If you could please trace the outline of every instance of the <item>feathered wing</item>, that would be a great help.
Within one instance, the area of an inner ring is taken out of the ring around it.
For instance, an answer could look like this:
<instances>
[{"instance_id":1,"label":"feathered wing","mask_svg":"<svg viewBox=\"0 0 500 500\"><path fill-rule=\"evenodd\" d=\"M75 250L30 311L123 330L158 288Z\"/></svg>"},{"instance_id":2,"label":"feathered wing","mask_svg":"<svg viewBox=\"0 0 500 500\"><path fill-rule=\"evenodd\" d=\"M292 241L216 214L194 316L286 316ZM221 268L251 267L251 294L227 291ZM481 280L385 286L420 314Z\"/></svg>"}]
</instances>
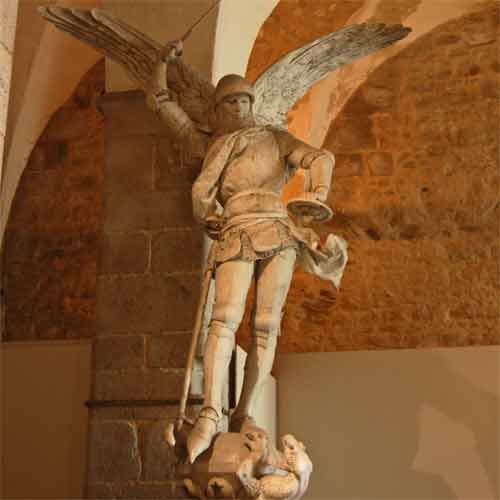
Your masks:
<instances>
[{"instance_id":1,"label":"feathered wing","mask_svg":"<svg viewBox=\"0 0 500 500\"><path fill-rule=\"evenodd\" d=\"M336 69L353 61L390 45L404 38L410 33L411 29L400 25L370 24L361 24L347 27L339 31L329 34L287 54L266 70L255 82L256 101L254 110L258 122L262 124L269 124L286 128L288 111L307 91L314 84Z\"/></svg>"},{"instance_id":2,"label":"feathered wing","mask_svg":"<svg viewBox=\"0 0 500 500\"><path fill-rule=\"evenodd\" d=\"M146 89L152 77L154 68L162 50L162 46L157 42L139 31L107 13L98 9L87 10L50 6L39 8L40 14L59 29L81 40L124 67L131 78L139 84L141 88ZM194 69L177 58L169 63L167 74L167 87L175 93L179 104L193 121L203 126L207 125L214 89L213 85Z\"/></svg>"}]
</instances>

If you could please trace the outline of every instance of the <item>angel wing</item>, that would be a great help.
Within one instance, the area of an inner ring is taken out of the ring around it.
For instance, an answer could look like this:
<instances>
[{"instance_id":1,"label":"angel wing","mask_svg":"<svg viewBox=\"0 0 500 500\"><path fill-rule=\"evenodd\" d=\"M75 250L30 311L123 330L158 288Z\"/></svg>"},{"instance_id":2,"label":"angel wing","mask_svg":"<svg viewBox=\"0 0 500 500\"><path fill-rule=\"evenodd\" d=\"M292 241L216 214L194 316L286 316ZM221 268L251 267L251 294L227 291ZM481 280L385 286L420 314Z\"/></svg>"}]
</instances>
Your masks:
<instances>
[{"instance_id":1,"label":"angel wing","mask_svg":"<svg viewBox=\"0 0 500 500\"><path fill-rule=\"evenodd\" d=\"M136 81L142 88L146 89L152 77L154 68L163 48L159 43L122 21L99 9L87 10L49 6L39 8L40 14L59 29L81 40L124 67L132 79ZM167 74L167 87L175 93L179 104L194 122L203 127L208 125L209 112L215 90L212 84L200 74L178 58L169 63Z\"/></svg>"},{"instance_id":2,"label":"angel wing","mask_svg":"<svg viewBox=\"0 0 500 500\"><path fill-rule=\"evenodd\" d=\"M278 126L286 128L288 111L307 91L314 84L336 69L355 60L392 44L406 37L412 30L401 25L369 24L352 25L325 36L287 54L266 70L255 82L255 113L258 123Z\"/></svg>"}]
</instances>

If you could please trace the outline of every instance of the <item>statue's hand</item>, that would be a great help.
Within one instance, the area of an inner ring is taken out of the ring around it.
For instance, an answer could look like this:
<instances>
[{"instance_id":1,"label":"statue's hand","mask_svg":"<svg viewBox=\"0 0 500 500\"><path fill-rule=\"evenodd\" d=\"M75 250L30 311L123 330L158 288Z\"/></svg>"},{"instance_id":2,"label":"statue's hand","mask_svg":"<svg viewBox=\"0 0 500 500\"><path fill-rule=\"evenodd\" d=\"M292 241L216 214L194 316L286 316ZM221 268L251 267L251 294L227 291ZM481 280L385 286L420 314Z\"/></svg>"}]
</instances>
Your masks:
<instances>
[{"instance_id":1,"label":"statue's hand","mask_svg":"<svg viewBox=\"0 0 500 500\"><path fill-rule=\"evenodd\" d=\"M317 200L323 203L327 202L329 191L327 187L319 187L314 190L313 194Z\"/></svg>"},{"instance_id":2,"label":"statue's hand","mask_svg":"<svg viewBox=\"0 0 500 500\"><path fill-rule=\"evenodd\" d=\"M180 40L176 41L168 42L165 46L160 53L160 61L164 62L168 62L178 57L181 57L183 53L183 42Z\"/></svg>"},{"instance_id":3,"label":"statue's hand","mask_svg":"<svg viewBox=\"0 0 500 500\"><path fill-rule=\"evenodd\" d=\"M214 240L218 240L219 236L223 226L223 221L221 217L214 215L205 218L205 229L209 237Z\"/></svg>"}]
</instances>

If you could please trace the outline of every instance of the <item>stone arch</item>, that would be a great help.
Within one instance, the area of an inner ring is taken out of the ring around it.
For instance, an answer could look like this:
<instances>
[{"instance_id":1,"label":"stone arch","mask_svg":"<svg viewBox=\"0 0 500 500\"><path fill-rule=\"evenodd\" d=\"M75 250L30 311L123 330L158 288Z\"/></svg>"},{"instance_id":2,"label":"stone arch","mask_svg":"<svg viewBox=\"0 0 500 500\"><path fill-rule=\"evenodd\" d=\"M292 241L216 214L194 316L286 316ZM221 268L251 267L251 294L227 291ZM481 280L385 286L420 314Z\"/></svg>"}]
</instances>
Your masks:
<instances>
[{"instance_id":1,"label":"stone arch","mask_svg":"<svg viewBox=\"0 0 500 500\"><path fill-rule=\"evenodd\" d=\"M98 243L102 222L101 208L102 200L104 152L104 120L96 105L96 100L104 91L104 60L101 60L82 78L72 96L52 117L33 148L17 188L7 226L4 241L3 261L6 314L3 340L34 340L83 338L93 336L93 324L95 313Z\"/></svg>"},{"instance_id":2,"label":"stone arch","mask_svg":"<svg viewBox=\"0 0 500 500\"><path fill-rule=\"evenodd\" d=\"M321 231L323 235L334 231L350 241L351 264L347 269L341 291L335 296L320 281L302 273L297 274L290 293L283 329L287 331L280 348L285 351L330 351L334 350L461 346L498 344L500 340L496 327L498 284L495 280L498 255L498 110L497 103L498 73L498 9L491 6L442 24L378 67L352 95L330 126L324 145L337 155L337 175L330 202L337 209L337 217Z\"/></svg>"},{"instance_id":3,"label":"stone arch","mask_svg":"<svg viewBox=\"0 0 500 500\"><path fill-rule=\"evenodd\" d=\"M37 5L45 2L19 2L13 57L13 64L4 154L1 172L2 189L0 217L0 245L3 238L11 206L19 181L35 143L46 126L50 118L71 95L83 76L101 57L97 52L48 25L36 11ZM101 0L90 0L84 4L88 9L101 5ZM77 0L67 0L64 6L81 5Z\"/></svg>"}]
</instances>

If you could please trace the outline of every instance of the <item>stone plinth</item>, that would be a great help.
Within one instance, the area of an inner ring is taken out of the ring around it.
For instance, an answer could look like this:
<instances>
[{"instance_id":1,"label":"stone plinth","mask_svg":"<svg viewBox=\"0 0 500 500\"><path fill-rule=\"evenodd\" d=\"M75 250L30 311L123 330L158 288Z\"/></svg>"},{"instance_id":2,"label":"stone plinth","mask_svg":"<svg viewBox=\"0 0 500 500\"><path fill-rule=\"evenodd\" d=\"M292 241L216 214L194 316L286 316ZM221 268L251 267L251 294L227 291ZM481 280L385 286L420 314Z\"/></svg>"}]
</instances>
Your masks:
<instances>
[{"instance_id":1,"label":"stone plinth","mask_svg":"<svg viewBox=\"0 0 500 500\"><path fill-rule=\"evenodd\" d=\"M106 118L105 132L106 138L103 224L98 272L96 326L97 336L94 346L92 379L93 383L89 440L88 494L90 498L180 498L185 496L182 484L175 480L174 467L176 459L164 440L164 433L169 420L175 415L180 395L199 291L200 271L202 260L202 236L191 214L191 178L199 171L191 164L186 174L181 159L182 151L170 144L164 135L158 117L146 109L142 92L131 91L106 95L99 104ZM180 266L174 261L180 253Z\"/></svg>"}]
</instances>

